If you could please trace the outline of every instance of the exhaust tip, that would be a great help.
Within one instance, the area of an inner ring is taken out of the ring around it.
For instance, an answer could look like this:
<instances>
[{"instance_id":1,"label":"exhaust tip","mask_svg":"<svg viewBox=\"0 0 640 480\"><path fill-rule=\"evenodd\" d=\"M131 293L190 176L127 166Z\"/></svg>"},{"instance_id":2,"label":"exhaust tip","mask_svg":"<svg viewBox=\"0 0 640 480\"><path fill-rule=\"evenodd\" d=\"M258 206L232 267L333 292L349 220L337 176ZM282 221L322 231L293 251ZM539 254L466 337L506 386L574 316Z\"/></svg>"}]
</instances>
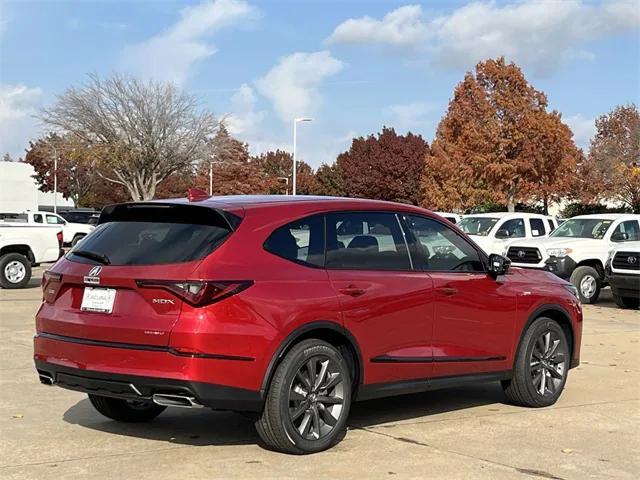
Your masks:
<instances>
[{"instance_id":1,"label":"exhaust tip","mask_svg":"<svg viewBox=\"0 0 640 480\"><path fill-rule=\"evenodd\" d=\"M40 381L42 384L52 386L55 382L54 377L47 373L39 373L39 377Z\"/></svg>"},{"instance_id":2,"label":"exhaust tip","mask_svg":"<svg viewBox=\"0 0 640 480\"><path fill-rule=\"evenodd\" d=\"M195 398L187 395L171 394L154 394L152 397L152 401L157 404L162 406L169 407L194 408L201 408L204 406L198 402Z\"/></svg>"}]
</instances>

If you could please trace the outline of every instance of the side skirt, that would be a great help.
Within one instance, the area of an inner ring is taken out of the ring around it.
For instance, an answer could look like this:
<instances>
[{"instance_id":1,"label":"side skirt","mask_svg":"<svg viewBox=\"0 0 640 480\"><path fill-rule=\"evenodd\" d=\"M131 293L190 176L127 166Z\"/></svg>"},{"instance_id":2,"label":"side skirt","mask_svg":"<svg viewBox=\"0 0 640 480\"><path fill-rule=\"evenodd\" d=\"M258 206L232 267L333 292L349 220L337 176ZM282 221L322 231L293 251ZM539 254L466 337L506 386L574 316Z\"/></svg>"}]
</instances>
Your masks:
<instances>
[{"instance_id":1,"label":"side skirt","mask_svg":"<svg viewBox=\"0 0 640 480\"><path fill-rule=\"evenodd\" d=\"M361 385L356 400L357 401L423 392L431 390L454 387L474 383L492 382L506 380L511 378L512 371L504 371L445 377L402 381L398 382Z\"/></svg>"}]
</instances>

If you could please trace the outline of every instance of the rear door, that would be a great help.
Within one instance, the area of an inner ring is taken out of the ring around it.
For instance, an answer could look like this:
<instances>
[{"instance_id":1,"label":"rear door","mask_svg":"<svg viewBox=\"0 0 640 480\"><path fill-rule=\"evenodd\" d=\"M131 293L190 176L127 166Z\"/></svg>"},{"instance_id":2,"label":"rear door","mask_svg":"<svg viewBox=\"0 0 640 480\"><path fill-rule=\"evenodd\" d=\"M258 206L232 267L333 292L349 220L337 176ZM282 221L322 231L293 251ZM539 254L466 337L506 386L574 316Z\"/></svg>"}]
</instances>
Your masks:
<instances>
[{"instance_id":1,"label":"rear door","mask_svg":"<svg viewBox=\"0 0 640 480\"><path fill-rule=\"evenodd\" d=\"M431 336L433 316L433 292L431 279L423 273L413 271L404 234L397 216L393 213L371 212L345 212L326 215L326 241L327 245L326 266L331 283L339 298L345 325L358 339L365 364L365 384L380 383L408 379L423 379L430 376L432 368Z\"/></svg>"},{"instance_id":2,"label":"rear door","mask_svg":"<svg viewBox=\"0 0 640 480\"><path fill-rule=\"evenodd\" d=\"M184 205L142 204L120 205L103 214L102 224L68 253L63 261L56 265L55 272L49 273L44 288L44 303L39 318L38 331L56 335L121 343L167 346L171 329L178 319L183 301L182 290L197 289L197 283L187 282L201 277L198 268L203 258L224 242L233 231L224 215L210 208Z\"/></svg>"}]
</instances>

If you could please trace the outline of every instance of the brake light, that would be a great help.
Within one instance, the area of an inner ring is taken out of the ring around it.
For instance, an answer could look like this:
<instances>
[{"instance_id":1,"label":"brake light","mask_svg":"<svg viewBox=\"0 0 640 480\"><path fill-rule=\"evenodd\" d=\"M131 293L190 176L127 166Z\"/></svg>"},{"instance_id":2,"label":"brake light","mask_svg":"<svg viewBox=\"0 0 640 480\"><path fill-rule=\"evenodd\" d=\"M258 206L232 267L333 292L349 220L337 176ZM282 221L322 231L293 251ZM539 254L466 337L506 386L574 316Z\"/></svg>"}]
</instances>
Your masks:
<instances>
[{"instance_id":1,"label":"brake light","mask_svg":"<svg viewBox=\"0 0 640 480\"><path fill-rule=\"evenodd\" d=\"M51 282L56 282L61 283L63 275L61 273L53 272L48 270L43 273L41 281L41 287L43 291L43 295L46 296L46 289Z\"/></svg>"},{"instance_id":2,"label":"brake light","mask_svg":"<svg viewBox=\"0 0 640 480\"><path fill-rule=\"evenodd\" d=\"M62 231L58 231L56 235L57 235L57 239L59 244L59 248L62 248L63 244L63 235Z\"/></svg>"},{"instance_id":3,"label":"brake light","mask_svg":"<svg viewBox=\"0 0 640 480\"><path fill-rule=\"evenodd\" d=\"M201 307L215 303L238 293L250 287L254 281L185 281L163 280L136 280L136 283L139 288L151 288L162 289L171 292L189 304L196 307Z\"/></svg>"}]
</instances>

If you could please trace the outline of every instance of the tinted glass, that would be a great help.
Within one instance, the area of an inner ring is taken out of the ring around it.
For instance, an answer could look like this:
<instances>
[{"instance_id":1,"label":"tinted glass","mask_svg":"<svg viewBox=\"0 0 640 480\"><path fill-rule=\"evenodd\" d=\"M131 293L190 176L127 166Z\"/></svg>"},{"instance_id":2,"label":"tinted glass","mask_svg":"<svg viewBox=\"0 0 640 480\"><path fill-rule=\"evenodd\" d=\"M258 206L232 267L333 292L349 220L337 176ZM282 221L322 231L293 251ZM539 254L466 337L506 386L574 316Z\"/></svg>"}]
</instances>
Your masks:
<instances>
[{"instance_id":1,"label":"tinted glass","mask_svg":"<svg viewBox=\"0 0 640 480\"><path fill-rule=\"evenodd\" d=\"M405 216L404 220L410 230L412 238L412 256L414 264L413 268L432 271L446 271L483 272L484 268L479 254L465 239L443 224L429 218L417 216Z\"/></svg>"},{"instance_id":2,"label":"tinted glass","mask_svg":"<svg viewBox=\"0 0 640 480\"><path fill-rule=\"evenodd\" d=\"M326 267L336 269L389 270L411 270L411 265L403 234L395 214L387 213L339 213L326 215L326 236L327 246Z\"/></svg>"},{"instance_id":3,"label":"tinted glass","mask_svg":"<svg viewBox=\"0 0 640 480\"><path fill-rule=\"evenodd\" d=\"M629 221L626 221L619 224L616 228L612 235L618 232L626 233L628 237L625 241L640 241L640 233L638 223L639 222L632 220Z\"/></svg>"},{"instance_id":4,"label":"tinted glass","mask_svg":"<svg viewBox=\"0 0 640 480\"><path fill-rule=\"evenodd\" d=\"M523 219L519 218L520 219L514 219L508 220L502 224L499 228L499 230L506 230L509 234L509 238L522 238L526 236L525 229L525 224Z\"/></svg>"},{"instance_id":5,"label":"tinted glass","mask_svg":"<svg viewBox=\"0 0 640 480\"><path fill-rule=\"evenodd\" d=\"M487 236L492 229L499 220L499 218L487 217L464 217L458 225L465 233L472 235Z\"/></svg>"},{"instance_id":6,"label":"tinted glass","mask_svg":"<svg viewBox=\"0 0 640 480\"><path fill-rule=\"evenodd\" d=\"M536 218L530 218L529 221L532 234L533 237L543 236L546 234L544 221L542 219Z\"/></svg>"},{"instance_id":7,"label":"tinted glass","mask_svg":"<svg viewBox=\"0 0 640 480\"><path fill-rule=\"evenodd\" d=\"M602 239L613 222L614 221L609 219L587 218L582 218L580 219L570 219L562 223L550 236L555 238L558 237L585 238L598 239Z\"/></svg>"},{"instance_id":8,"label":"tinted glass","mask_svg":"<svg viewBox=\"0 0 640 480\"><path fill-rule=\"evenodd\" d=\"M265 242L264 247L267 251L286 259L316 266L324 266L324 220L322 216L316 216L303 219L290 223L275 230Z\"/></svg>"}]
</instances>

